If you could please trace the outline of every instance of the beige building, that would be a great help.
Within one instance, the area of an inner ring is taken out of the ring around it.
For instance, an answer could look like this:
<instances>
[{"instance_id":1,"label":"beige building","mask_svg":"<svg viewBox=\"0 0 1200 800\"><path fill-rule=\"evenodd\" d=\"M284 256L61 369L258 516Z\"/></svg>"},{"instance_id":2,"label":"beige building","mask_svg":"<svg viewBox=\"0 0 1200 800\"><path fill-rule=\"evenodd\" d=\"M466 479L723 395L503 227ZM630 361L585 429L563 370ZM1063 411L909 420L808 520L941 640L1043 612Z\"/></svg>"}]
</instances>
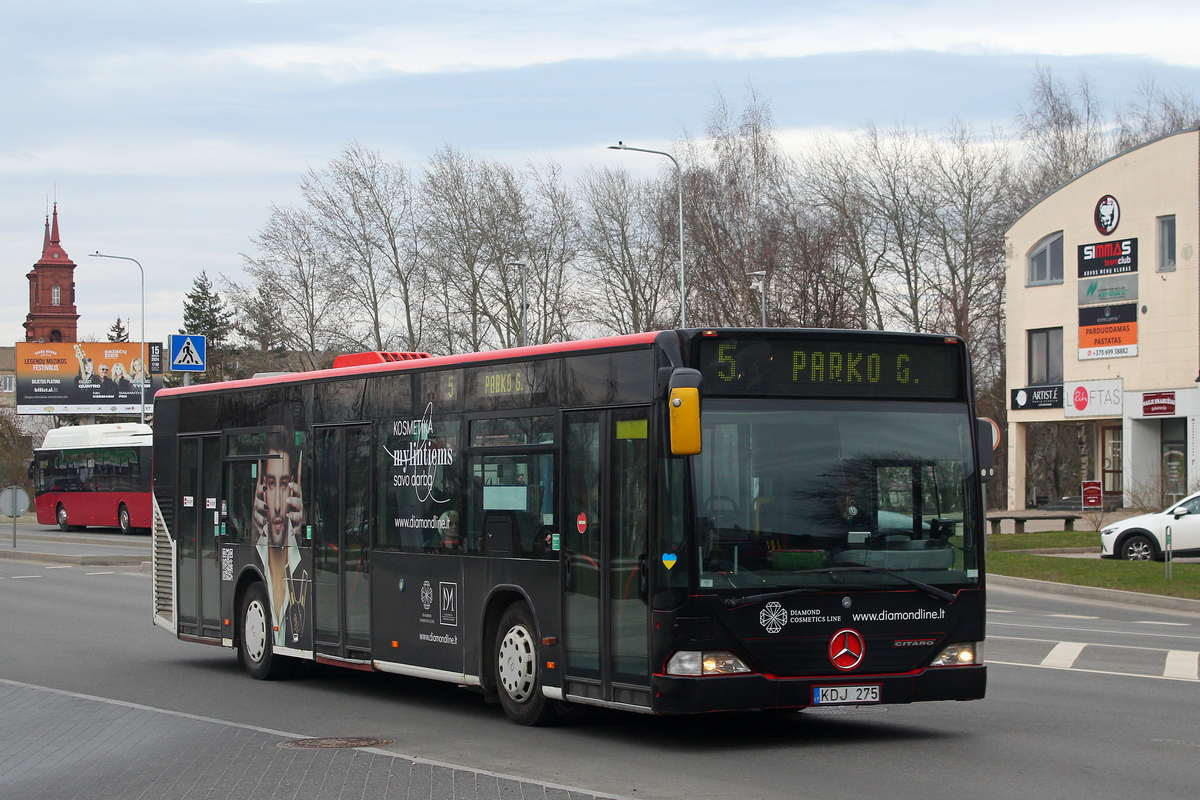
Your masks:
<instances>
[{"instance_id":1,"label":"beige building","mask_svg":"<svg viewBox=\"0 0 1200 800\"><path fill-rule=\"evenodd\" d=\"M1027 425L1042 422L1079 423L1087 433L1091 446L1084 479L1101 482L1106 501L1150 498L1161 492L1161 501L1172 501L1200 487L1200 295L1197 248L1200 243L1200 130L1192 129L1167 136L1117 155L1057 189L1024 213L1006 232L1007 259L1008 509L1026 508Z\"/></svg>"},{"instance_id":2,"label":"beige building","mask_svg":"<svg viewBox=\"0 0 1200 800\"><path fill-rule=\"evenodd\" d=\"M0 408L15 408L16 404L15 385L15 347L0 347Z\"/></svg>"}]
</instances>

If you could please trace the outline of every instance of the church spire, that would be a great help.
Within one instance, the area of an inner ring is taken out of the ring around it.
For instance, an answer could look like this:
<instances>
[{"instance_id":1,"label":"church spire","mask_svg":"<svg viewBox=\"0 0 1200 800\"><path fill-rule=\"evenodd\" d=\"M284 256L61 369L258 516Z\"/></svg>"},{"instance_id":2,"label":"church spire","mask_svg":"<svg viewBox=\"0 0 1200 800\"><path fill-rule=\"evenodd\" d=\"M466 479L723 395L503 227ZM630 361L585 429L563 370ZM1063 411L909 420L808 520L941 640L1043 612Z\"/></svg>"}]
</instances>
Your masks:
<instances>
[{"instance_id":1,"label":"church spire","mask_svg":"<svg viewBox=\"0 0 1200 800\"><path fill-rule=\"evenodd\" d=\"M50 237L50 244L56 245L60 244L59 230L57 212L57 204L55 201L53 208L53 225Z\"/></svg>"},{"instance_id":2,"label":"church spire","mask_svg":"<svg viewBox=\"0 0 1200 800\"><path fill-rule=\"evenodd\" d=\"M61 245L57 212L57 203L55 202L53 208L52 222L48 223L42 256L37 264L48 265L66 265L75 266Z\"/></svg>"}]
</instances>

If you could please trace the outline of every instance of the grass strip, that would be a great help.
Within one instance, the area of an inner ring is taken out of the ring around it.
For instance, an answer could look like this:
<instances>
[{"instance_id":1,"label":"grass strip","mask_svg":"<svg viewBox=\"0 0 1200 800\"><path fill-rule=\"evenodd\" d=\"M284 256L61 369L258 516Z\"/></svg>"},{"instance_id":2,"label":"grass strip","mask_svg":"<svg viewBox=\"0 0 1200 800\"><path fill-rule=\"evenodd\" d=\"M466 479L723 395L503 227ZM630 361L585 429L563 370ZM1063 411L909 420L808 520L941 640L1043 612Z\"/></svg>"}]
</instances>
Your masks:
<instances>
[{"instance_id":1,"label":"grass strip","mask_svg":"<svg viewBox=\"0 0 1200 800\"><path fill-rule=\"evenodd\" d=\"M1165 579L1165 566L1161 561L1133 562L1113 560L1066 558L990 549L986 569L993 574L1078 585L1200 600L1200 564L1173 564L1173 580ZM999 538L1018 539L1019 535L1003 536ZM1098 542L1096 535L1092 533L1093 542ZM1074 546L1057 544L1048 546Z\"/></svg>"},{"instance_id":2,"label":"grass strip","mask_svg":"<svg viewBox=\"0 0 1200 800\"><path fill-rule=\"evenodd\" d=\"M1050 531L1032 533L987 535L987 544L989 553L1019 550L1084 547L1100 547L1100 535L1094 531Z\"/></svg>"}]
</instances>

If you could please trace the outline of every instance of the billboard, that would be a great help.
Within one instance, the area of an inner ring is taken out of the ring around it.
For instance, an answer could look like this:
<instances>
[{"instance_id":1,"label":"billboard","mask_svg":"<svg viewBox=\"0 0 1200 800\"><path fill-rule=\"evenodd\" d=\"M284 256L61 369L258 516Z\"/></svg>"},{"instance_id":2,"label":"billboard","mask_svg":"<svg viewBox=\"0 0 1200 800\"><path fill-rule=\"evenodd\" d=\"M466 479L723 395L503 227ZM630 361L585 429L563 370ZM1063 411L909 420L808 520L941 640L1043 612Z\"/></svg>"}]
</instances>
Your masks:
<instances>
[{"instance_id":1,"label":"billboard","mask_svg":"<svg viewBox=\"0 0 1200 800\"><path fill-rule=\"evenodd\" d=\"M143 367L141 344L128 342L78 343L18 343L16 347L16 390L18 414L140 414L144 387L145 413L152 413L153 396L162 386L162 374L151 374ZM161 372L161 343L145 344L147 360Z\"/></svg>"},{"instance_id":2,"label":"billboard","mask_svg":"<svg viewBox=\"0 0 1200 800\"><path fill-rule=\"evenodd\" d=\"M1079 359L1084 360L1104 358L1133 357L1137 356L1137 303L1128 303L1101 307L1087 307L1079 309Z\"/></svg>"}]
</instances>

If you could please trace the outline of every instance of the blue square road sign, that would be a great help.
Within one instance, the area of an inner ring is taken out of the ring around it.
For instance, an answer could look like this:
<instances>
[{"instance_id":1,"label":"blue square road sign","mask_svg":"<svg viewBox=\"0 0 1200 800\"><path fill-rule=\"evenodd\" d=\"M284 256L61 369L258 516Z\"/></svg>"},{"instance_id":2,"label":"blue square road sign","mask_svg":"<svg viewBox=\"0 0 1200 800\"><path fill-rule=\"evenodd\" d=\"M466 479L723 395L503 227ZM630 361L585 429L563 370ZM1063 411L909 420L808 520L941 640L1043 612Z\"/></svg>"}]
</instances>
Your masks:
<instances>
[{"instance_id":1,"label":"blue square road sign","mask_svg":"<svg viewBox=\"0 0 1200 800\"><path fill-rule=\"evenodd\" d=\"M205 335L185 334L175 334L169 336L169 344L170 358L168 367L171 372L195 372L202 373L206 371L206 339Z\"/></svg>"}]
</instances>

